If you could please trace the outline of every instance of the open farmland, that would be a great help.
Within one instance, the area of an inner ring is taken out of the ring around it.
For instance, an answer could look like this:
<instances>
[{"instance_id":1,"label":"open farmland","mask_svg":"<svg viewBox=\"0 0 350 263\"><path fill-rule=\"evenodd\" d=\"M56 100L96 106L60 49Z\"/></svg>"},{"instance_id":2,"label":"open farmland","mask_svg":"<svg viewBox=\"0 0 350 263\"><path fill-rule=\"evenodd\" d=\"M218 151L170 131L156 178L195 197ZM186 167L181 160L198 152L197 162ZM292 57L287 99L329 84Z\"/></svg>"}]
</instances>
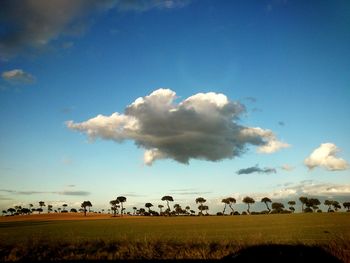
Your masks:
<instances>
[{"instance_id":1,"label":"open farmland","mask_svg":"<svg viewBox=\"0 0 350 263\"><path fill-rule=\"evenodd\" d=\"M1 258L11 260L21 259L26 250L36 251L45 255L45 251L51 251L49 258L55 258L54 253L64 253L54 248L61 247L70 247L70 252L77 248L82 253L93 254L87 259L111 259L160 258L209 258L216 259L248 246L262 244L302 244L310 246L316 245L324 248L344 261L349 260L350 236L350 213L324 213L322 214L301 214L245 216L161 217L118 217L114 218L107 215L88 216L84 218L81 214L73 215L40 215L24 217L10 217L2 218L0 222ZM190 250L184 254L174 253L182 247L186 247ZM86 259L86 255L75 258L76 254L73 259ZM131 249L134 245L138 249ZM37 254L35 258L41 258ZM85 249L92 251L81 251ZM41 249L37 249L38 245Z\"/></svg>"}]
</instances>

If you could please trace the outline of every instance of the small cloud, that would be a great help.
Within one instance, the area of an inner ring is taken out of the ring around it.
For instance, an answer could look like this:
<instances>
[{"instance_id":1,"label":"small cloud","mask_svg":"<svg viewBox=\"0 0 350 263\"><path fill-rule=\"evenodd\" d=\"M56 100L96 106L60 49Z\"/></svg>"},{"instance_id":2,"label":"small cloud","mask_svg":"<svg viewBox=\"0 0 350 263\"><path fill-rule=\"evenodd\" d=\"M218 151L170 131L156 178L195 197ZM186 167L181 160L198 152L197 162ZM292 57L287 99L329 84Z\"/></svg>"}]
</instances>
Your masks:
<instances>
[{"instance_id":1,"label":"small cloud","mask_svg":"<svg viewBox=\"0 0 350 263\"><path fill-rule=\"evenodd\" d=\"M292 166L287 164L283 164L281 167L281 169L286 171L290 171L294 170L295 167Z\"/></svg>"},{"instance_id":2,"label":"small cloud","mask_svg":"<svg viewBox=\"0 0 350 263\"><path fill-rule=\"evenodd\" d=\"M90 192L84 191L64 191L60 192L54 192L52 193L56 193L60 195L78 196L86 196L90 195Z\"/></svg>"},{"instance_id":3,"label":"small cloud","mask_svg":"<svg viewBox=\"0 0 350 263\"><path fill-rule=\"evenodd\" d=\"M283 126L285 126L285 122L281 121L280 122L279 120L278 125Z\"/></svg>"},{"instance_id":4,"label":"small cloud","mask_svg":"<svg viewBox=\"0 0 350 263\"><path fill-rule=\"evenodd\" d=\"M175 192L171 194L176 195L201 195L210 194L213 193L209 191L203 192L198 191L190 192L184 191L186 192Z\"/></svg>"},{"instance_id":5,"label":"small cloud","mask_svg":"<svg viewBox=\"0 0 350 263\"><path fill-rule=\"evenodd\" d=\"M349 164L343 159L336 156L339 151L340 151L336 145L332 143L323 143L316 149L311 153L311 155L304 160L304 164L311 170L315 168L316 167L321 167L329 171L338 171L345 170L349 168Z\"/></svg>"},{"instance_id":6,"label":"small cloud","mask_svg":"<svg viewBox=\"0 0 350 263\"><path fill-rule=\"evenodd\" d=\"M67 157L63 157L62 159L62 163L65 165L69 165L73 164L73 160L71 158Z\"/></svg>"},{"instance_id":7,"label":"small cloud","mask_svg":"<svg viewBox=\"0 0 350 263\"><path fill-rule=\"evenodd\" d=\"M261 173L269 174L272 173L276 173L276 169L274 168L269 168L267 167L263 168L259 168L258 165L255 165L255 166L238 170L237 173L237 174L241 175L242 174Z\"/></svg>"},{"instance_id":8,"label":"small cloud","mask_svg":"<svg viewBox=\"0 0 350 263\"><path fill-rule=\"evenodd\" d=\"M35 82L35 77L28 73L23 71L22 69L12 69L14 70L4 71L1 75L3 79L11 84L17 85L18 84L31 84Z\"/></svg>"},{"instance_id":9,"label":"small cloud","mask_svg":"<svg viewBox=\"0 0 350 263\"><path fill-rule=\"evenodd\" d=\"M76 186L77 185L71 184L66 186L72 188Z\"/></svg>"},{"instance_id":10,"label":"small cloud","mask_svg":"<svg viewBox=\"0 0 350 263\"><path fill-rule=\"evenodd\" d=\"M245 97L244 99L252 103L256 103L257 99L254 97Z\"/></svg>"}]
</instances>

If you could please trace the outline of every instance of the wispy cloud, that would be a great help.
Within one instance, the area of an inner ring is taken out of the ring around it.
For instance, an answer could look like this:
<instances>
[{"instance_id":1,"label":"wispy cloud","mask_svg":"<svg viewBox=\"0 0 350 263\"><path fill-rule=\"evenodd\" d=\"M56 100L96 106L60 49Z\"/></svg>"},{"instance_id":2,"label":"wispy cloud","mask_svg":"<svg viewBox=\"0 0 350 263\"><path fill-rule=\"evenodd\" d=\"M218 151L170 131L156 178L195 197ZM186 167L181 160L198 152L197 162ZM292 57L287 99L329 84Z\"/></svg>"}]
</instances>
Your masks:
<instances>
[{"instance_id":1,"label":"wispy cloud","mask_svg":"<svg viewBox=\"0 0 350 263\"><path fill-rule=\"evenodd\" d=\"M138 98L126 108L124 114L114 113L109 116L98 115L86 121L79 123L72 121L66 123L69 129L85 133L91 141L97 138L119 142L126 140L134 140L136 145L145 149L144 162L149 165L159 159L172 159L181 163L188 164L190 159L197 159L215 161L232 158L244 154L248 145L257 146L258 153L272 153L289 146L289 144L279 141L273 131L256 127L245 127L238 123L240 117L245 111L244 105L238 102L230 101L225 95L212 92L196 94L176 104L177 97L175 92L169 89L158 89L147 96Z\"/></svg>"},{"instance_id":2,"label":"wispy cloud","mask_svg":"<svg viewBox=\"0 0 350 263\"><path fill-rule=\"evenodd\" d=\"M292 166L288 164L283 164L281 167L282 170L286 171L290 171L294 170L295 167Z\"/></svg>"},{"instance_id":3,"label":"wispy cloud","mask_svg":"<svg viewBox=\"0 0 350 263\"><path fill-rule=\"evenodd\" d=\"M269 167L261 168L257 165L259 164L256 165L251 167L241 169L236 172L236 173L240 175L243 174L260 173L270 174L271 173L275 173L277 172L275 168L267 168Z\"/></svg>"},{"instance_id":4,"label":"wispy cloud","mask_svg":"<svg viewBox=\"0 0 350 263\"><path fill-rule=\"evenodd\" d=\"M26 191L21 191L6 189L0 189L0 192L4 192L13 194L18 195L26 195L45 194L49 194L66 195L85 196L89 195L90 193L91 192L83 191L78 191L80 190L72 191L30 191L32 190Z\"/></svg>"},{"instance_id":5,"label":"wispy cloud","mask_svg":"<svg viewBox=\"0 0 350 263\"><path fill-rule=\"evenodd\" d=\"M323 143L316 149L311 153L311 155L304 160L304 164L311 170L315 168L316 167L321 167L327 170L332 171L336 171L345 170L349 168L349 163L343 159L338 157L337 158L337 154L340 150L339 149L335 144L331 143Z\"/></svg>"},{"instance_id":6,"label":"wispy cloud","mask_svg":"<svg viewBox=\"0 0 350 263\"><path fill-rule=\"evenodd\" d=\"M1 75L3 80L4 80L9 83L14 85L21 84L31 84L35 82L35 77L29 73L26 72L21 69L12 69L14 70L4 71Z\"/></svg>"}]
</instances>

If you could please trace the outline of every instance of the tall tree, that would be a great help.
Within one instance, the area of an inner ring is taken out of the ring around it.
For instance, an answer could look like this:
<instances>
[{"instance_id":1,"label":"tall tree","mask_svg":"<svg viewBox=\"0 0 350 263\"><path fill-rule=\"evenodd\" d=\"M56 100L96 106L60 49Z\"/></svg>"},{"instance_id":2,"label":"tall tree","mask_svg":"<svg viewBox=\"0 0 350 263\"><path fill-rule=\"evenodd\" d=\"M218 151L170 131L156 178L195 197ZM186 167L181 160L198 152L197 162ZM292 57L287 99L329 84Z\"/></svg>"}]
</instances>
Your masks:
<instances>
[{"instance_id":1,"label":"tall tree","mask_svg":"<svg viewBox=\"0 0 350 263\"><path fill-rule=\"evenodd\" d=\"M317 207L321 204L319 200L320 199L315 198L311 198L307 200L306 205L309 208L311 208L315 211L314 212L320 207Z\"/></svg>"},{"instance_id":2,"label":"tall tree","mask_svg":"<svg viewBox=\"0 0 350 263\"><path fill-rule=\"evenodd\" d=\"M250 213L250 204L254 204L255 202L256 201L252 198L248 196L247 196L245 197L244 197L242 201L246 204L247 204L248 208L247 211L249 215Z\"/></svg>"},{"instance_id":3,"label":"tall tree","mask_svg":"<svg viewBox=\"0 0 350 263\"><path fill-rule=\"evenodd\" d=\"M133 213L134 216L136 213L137 207L133 207L134 212Z\"/></svg>"},{"instance_id":4,"label":"tall tree","mask_svg":"<svg viewBox=\"0 0 350 263\"><path fill-rule=\"evenodd\" d=\"M338 209L341 209L341 206L338 201L332 201L332 205L335 211L338 211Z\"/></svg>"},{"instance_id":5,"label":"tall tree","mask_svg":"<svg viewBox=\"0 0 350 263\"><path fill-rule=\"evenodd\" d=\"M164 206L160 204L159 206L158 204L158 208L160 209L160 216L162 213L162 209Z\"/></svg>"},{"instance_id":6,"label":"tall tree","mask_svg":"<svg viewBox=\"0 0 350 263\"><path fill-rule=\"evenodd\" d=\"M153 204L151 203L147 203L146 202L145 207L148 208L148 212L151 213L151 209L149 208L153 207Z\"/></svg>"},{"instance_id":7,"label":"tall tree","mask_svg":"<svg viewBox=\"0 0 350 263\"><path fill-rule=\"evenodd\" d=\"M327 212L330 212L331 210L332 202L334 201L329 200L325 200L324 203L325 206L328 206L328 208Z\"/></svg>"},{"instance_id":8,"label":"tall tree","mask_svg":"<svg viewBox=\"0 0 350 263\"><path fill-rule=\"evenodd\" d=\"M196 197L196 201L195 199L196 204L200 204L201 205L197 208L200 210L200 215L203 215L202 211L204 210L204 206L203 205L206 201L207 200L202 197L198 197L197 199Z\"/></svg>"},{"instance_id":9,"label":"tall tree","mask_svg":"<svg viewBox=\"0 0 350 263\"><path fill-rule=\"evenodd\" d=\"M350 210L350 202L345 202L344 201L343 206L347 211L348 213Z\"/></svg>"},{"instance_id":10,"label":"tall tree","mask_svg":"<svg viewBox=\"0 0 350 263\"><path fill-rule=\"evenodd\" d=\"M67 211L65 210L68 205L66 204L61 205L63 206L63 211Z\"/></svg>"},{"instance_id":11,"label":"tall tree","mask_svg":"<svg viewBox=\"0 0 350 263\"><path fill-rule=\"evenodd\" d=\"M81 205L82 209L83 207L84 212L84 216L86 216L87 209L86 209L88 206L90 212L90 207L92 207L92 203L89 201L84 201Z\"/></svg>"},{"instance_id":12,"label":"tall tree","mask_svg":"<svg viewBox=\"0 0 350 263\"><path fill-rule=\"evenodd\" d=\"M52 205L48 205L47 208L49 214L52 210L53 206Z\"/></svg>"},{"instance_id":13,"label":"tall tree","mask_svg":"<svg viewBox=\"0 0 350 263\"><path fill-rule=\"evenodd\" d=\"M307 203L308 202L308 198L303 196L302 196L298 198L300 199L299 200L302 204L302 212L304 212L304 207Z\"/></svg>"},{"instance_id":14,"label":"tall tree","mask_svg":"<svg viewBox=\"0 0 350 263\"><path fill-rule=\"evenodd\" d=\"M229 202L229 204L228 204L231 210L232 210L231 215L235 214L234 213L234 210L232 206L232 205L236 203L236 199L233 197L228 197L227 199Z\"/></svg>"},{"instance_id":15,"label":"tall tree","mask_svg":"<svg viewBox=\"0 0 350 263\"><path fill-rule=\"evenodd\" d=\"M115 217L118 210L118 208L117 210L119 202L116 198L115 200L112 200L109 202L111 206L111 210L113 211L113 216Z\"/></svg>"},{"instance_id":16,"label":"tall tree","mask_svg":"<svg viewBox=\"0 0 350 263\"><path fill-rule=\"evenodd\" d=\"M6 210L2 210L3 217L5 214L7 214L7 211Z\"/></svg>"},{"instance_id":17,"label":"tall tree","mask_svg":"<svg viewBox=\"0 0 350 263\"><path fill-rule=\"evenodd\" d=\"M12 214L16 212L16 209L12 208L8 208L7 211L12 215L14 215Z\"/></svg>"},{"instance_id":18,"label":"tall tree","mask_svg":"<svg viewBox=\"0 0 350 263\"><path fill-rule=\"evenodd\" d=\"M186 206L185 208L187 216L188 215L190 214L189 210L190 212L190 206Z\"/></svg>"},{"instance_id":19,"label":"tall tree","mask_svg":"<svg viewBox=\"0 0 350 263\"><path fill-rule=\"evenodd\" d=\"M178 204L175 204L174 206L175 212L178 216L181 212L182 215L183 211L180 205Z\"/></svg>"},{"instance_id":20,"label":"tall tree","mask_svg":"<svg viewBox=\"0 0 350 263\"><path fill-rule=\"evenodd\" d=\"M295 209L294 207L296 204L297 203L293 200L289 201L288 202L289 207L290 205L289 209L294 213Z\"/></svg>"},{"instance_id":21,"label":"tall tree","mask_svg":"<svg viewBox=\"0 0 350 263\"><path fill-rule=\"evenodd\" d=\"M268 205L268 203L271 203L272 202L270 198L266 197L265 197L261 199L261 202L265 203L266 206L268 211L270 212L271 210Z\"/></svg>"},{"instance_id":22,"label":"tall tree","mask_svg":"<svg viewBox=\"0 0 350 263\"><path fill-rule=\"evenodd\" d=\"M277 212L278 213L279 213L283 210L284 206L283 204L278 202L274 202L273 204L272 202L272 207L273 211Z\"/></svg>"},{"instance_id":23,"label":"tall tree","mask_svg":"<svg viewBox=\"0 0 350 263\"><path fill-rule=\"evenodd\" d=\"M118 196L117 199L120 203L121 205L121 214L123 217L124 210L123 203L127 201L127 198L123 196Z\"/></svg>"},{"instance_id":24,"label":"tall tree","mask_svg":"<svg viewBox=\"0 0 350 263\"><path fill-rule=\"evenodd\" d=\"M166 201L167 203L168 210L167 208L167 210L169 214L171 210L170 207L169 202L173 202L174 201L172 196L164 196L160 199L163 201Z\"/></svg>"},{"instance_id":25,"label":"tall tree","mask_svg":"<svg viewBox=\"0 0 350 263\"><path fill-rule=\"evenodd\" d=\"M225 215L225 212L227 205L231 204L230 203L228 199L229 198L225 198L220 201L223 203L224 203L223 215Z\"/></svg>"},{"instance_id":26,"label":"tall tree","mask_svg":"<svg viewBox=\"0 0 350 263\"><path fill-rule=\"evenodd\" d=\"M41 212L42 211L43 211L42 207L45 206L45 202L44 201L40 201L39 204L39 205L41 209L41 211L39 209L39 215Z\"/></svg>"}]
</instances>

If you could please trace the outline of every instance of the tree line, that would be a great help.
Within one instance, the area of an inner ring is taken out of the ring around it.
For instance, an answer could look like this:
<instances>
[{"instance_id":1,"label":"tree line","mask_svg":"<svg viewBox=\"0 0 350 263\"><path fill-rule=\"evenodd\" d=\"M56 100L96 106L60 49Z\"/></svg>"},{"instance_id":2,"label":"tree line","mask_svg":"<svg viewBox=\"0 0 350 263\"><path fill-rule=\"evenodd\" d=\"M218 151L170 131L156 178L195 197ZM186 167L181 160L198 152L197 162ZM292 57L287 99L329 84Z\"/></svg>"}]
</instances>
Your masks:
<instances>
[{"instance_id":1,"label":"tree line","mask_svg":"<svg viewBox=\"0 0 350 263\"><path fill-rule=\"evenodd\" d=\"M144 207L132 207L133 212L127 212L123 204L127 202L127 198L123 196L119 196L109 202L110 209L105 210L103 209L97 213L106 213L111 214L114 216L120 215L121 216L125 215L154 216L163 216L196 215L196 211L192 209L188 205L183 208L181 205L177 203L173 205L173 209L171 209L170 202L174 202L173 197L166 195L160 199L166 203L157 205L158 211L153 210L155 206L149 202L145 203ZM37 212L40 214L46 210L47 213L73 213L82 212L86 216L87 212L91 212L92 203L89 201L83 201L79 209L72 208L69 210L67 209L68 205L64 203L62 206L55 209L49 203L46 207L45 201L39 201L38 203L39 207L35 209L33 204L29 204L29 207L15 206L2 211L3 215L21 215L30 214ZM260 200L260 202L265 204L266 210L257 212L255 211L251 212L250 210L252 205L256 203L253 197L246 196L241 201L247 205L247 210L242 212L241 215L254 214L265 214L288 213L295 213L296 200L291 200L287 202L287 206L280 202L272 202L271 198L265 197ZM308 213L317 212L319 213L323 211L320 208L321 203L319 199L302 196L298 198L301 204L301 212ZM223 211L215 214L219 216L228 215L240 215L240 213L234 209L233 205L237 203L235 197L228 197L221 200L224 206ZM198 211L197 216L208 215L209 206L206 204L207 200L202 197L197 197L194 202L198 205ZM330 200L326 199L323 204L328 207L327 212L336 212L341 208L341 204L335 200ZM347 212L350 212L350 202L344 202L342 205ZM226 211L230 208L229 212Z\"/></svg>"}]
</instances>

